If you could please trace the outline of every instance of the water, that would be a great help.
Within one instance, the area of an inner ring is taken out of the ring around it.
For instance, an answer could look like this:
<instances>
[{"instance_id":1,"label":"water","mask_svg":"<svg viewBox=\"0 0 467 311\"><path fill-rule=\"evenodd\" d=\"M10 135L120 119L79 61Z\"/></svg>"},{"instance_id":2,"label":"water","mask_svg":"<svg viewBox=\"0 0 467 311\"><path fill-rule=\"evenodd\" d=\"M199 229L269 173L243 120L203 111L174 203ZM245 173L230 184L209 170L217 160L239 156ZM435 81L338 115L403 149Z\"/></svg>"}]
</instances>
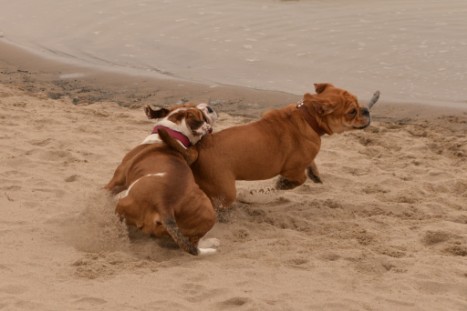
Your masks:
<instances>
[{"instance_id":1,"label":"water","mask_svg":"<svg viewBox=\"0 0 467 311\"><path fill-rule=\"evenodd\" d=\"M419 0L369 1L365 0L307 1L238 0L234 1L204 0L195 1L171 0L160 1L126 0L77 1L73 0L11 1L0 0L0 34L3 39L47 56L70 62L104 67L135 74L142 74L184 79L211 84L227 84L283 91L298 94L311 91L313 82L330 82L347 89L363 98L369 98L376 89L381 90L385 100L426 103L467 105L466 85L467 61L467 0L431 1Z\"/></svg>"}]
</instances>

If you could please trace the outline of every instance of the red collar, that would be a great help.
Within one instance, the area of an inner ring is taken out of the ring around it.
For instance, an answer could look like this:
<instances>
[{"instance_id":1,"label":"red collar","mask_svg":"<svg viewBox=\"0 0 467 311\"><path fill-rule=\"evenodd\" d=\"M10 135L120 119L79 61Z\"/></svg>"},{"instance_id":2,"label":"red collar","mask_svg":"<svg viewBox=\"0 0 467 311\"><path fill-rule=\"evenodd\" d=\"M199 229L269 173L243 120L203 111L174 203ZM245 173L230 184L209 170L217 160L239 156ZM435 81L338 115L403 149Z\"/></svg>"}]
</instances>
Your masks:
<instances>
[{"instance_id":1,"label":"red collar","mask_svg":"<svg viewBox=\"0 0 467 311\"><path fill-rule=\"evenodd\" d=\"M306 121L315 132L320 136L324 135L325 133L329 134L328 131L327 131L320 126L314 117L310 115L303 102L301 102L297 104L297 108L301 113Z\"/></svg>"},{"instance_id":2,"label":"red collar","mask_svg":"<svg viewBox=\"0 0 467 311\"><path fill-rule=\"evenodd\" d=\"M158 131L158 129L164 129L169 135L171 137L177 140L183 144L186 148L190 147L192 145L188 138L183 134L179 132L164 126L158 125L156 126L155 126L152 132L152 134L156 134Z\"/></svg>"}]
</instances>

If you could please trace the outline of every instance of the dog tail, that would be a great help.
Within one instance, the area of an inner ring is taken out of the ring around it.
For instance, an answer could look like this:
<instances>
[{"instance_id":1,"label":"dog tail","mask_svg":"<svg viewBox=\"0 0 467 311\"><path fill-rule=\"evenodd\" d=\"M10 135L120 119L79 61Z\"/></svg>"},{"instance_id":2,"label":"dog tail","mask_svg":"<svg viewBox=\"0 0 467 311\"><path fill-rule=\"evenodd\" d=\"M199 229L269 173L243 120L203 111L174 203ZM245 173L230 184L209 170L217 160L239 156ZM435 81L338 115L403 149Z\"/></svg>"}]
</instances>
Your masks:
<instances>
[{"instance_id":1,"label":"dog tail","mask_svg":"<svg viewBox=\"0 0 467 311\"><path fill-rule=\"evenodd\" d=\"M188 238L182 234L182 233L177 225L175 220L173 217L169 217L162 222L165 227L167 231L174 241L178 244L181 249L187 252L192 255L196 255L195 256L199 255L199 250L197 246L190 242Z\"/></svg>"}]
</instances>

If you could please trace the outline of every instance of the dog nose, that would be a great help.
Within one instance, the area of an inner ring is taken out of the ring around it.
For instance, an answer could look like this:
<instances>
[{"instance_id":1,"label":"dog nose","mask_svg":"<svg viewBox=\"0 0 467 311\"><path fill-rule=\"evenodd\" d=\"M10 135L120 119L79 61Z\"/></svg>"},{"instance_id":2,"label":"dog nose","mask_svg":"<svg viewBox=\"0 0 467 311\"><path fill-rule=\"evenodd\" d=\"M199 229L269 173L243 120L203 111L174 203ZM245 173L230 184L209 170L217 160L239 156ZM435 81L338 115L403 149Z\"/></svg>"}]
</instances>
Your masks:
<instances>
[{"instance_id":1,"label":"dog nose","mask_svg":"<svg viewBox=\"0 0 467 311\"><path fill-rule=\"evenodd\" d=\"M209 113L213 113L213 109L209 106L207 106L207 109Z\"/></svg>"},{"instance_id":2,"label":"dog nose","mask_svg":"<svg viewBox=\"0 0 467 311\"><path fill-rule=\"evenodd\" d=\"M362 108L361 111L362 115L366 117L369 117L370 115L370 113L368 108Z\"/></svg>"}]
</instances>

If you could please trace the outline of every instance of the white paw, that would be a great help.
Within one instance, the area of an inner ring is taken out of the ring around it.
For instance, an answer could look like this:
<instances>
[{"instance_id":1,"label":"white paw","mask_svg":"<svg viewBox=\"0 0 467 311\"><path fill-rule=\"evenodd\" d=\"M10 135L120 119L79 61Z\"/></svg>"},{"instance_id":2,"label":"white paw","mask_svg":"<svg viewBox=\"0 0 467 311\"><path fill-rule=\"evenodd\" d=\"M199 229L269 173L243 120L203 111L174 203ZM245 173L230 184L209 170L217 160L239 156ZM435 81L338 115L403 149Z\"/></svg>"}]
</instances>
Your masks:
<instances>
[{"instance_id":1,"label":"white paw","mask_svg":"<svg viewBox=\"0 0 467 311\"><path fill-rule=\"evenodd\" d=\"M201 247L206 248L212 248L217 249L220 245L220 240L216 238L206 238L208 239L203 239L199 241L198 245Z\"/></svg>"},{"instance_id":2,"label":"white paw","mask_svg":"<svg viewBox=\"0 0 467 311\"><path fill-rule=\"evenodd\" d=\"M216 253L217 251L216 249L212 248L198 248L198 255L200 256L211 255Z\"/></svg>"}]
</instances>

